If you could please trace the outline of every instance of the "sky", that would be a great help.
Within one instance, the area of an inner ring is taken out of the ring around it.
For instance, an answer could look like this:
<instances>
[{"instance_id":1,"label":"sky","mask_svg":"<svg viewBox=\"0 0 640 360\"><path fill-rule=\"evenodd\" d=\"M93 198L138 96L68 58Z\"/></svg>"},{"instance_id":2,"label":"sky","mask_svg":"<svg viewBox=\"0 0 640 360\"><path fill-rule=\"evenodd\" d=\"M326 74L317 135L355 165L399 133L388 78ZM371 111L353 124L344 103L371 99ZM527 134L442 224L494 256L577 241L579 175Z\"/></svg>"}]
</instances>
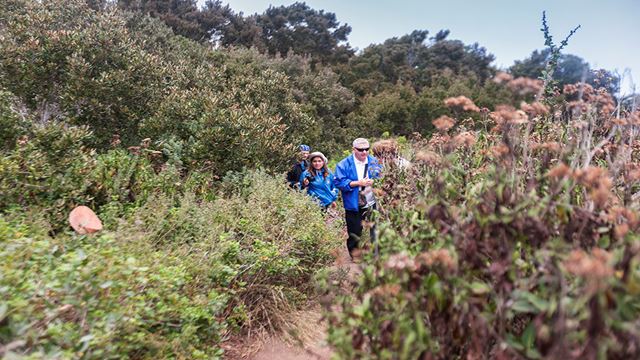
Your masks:
<instances>
[{"instance_id":1,"label":"sky","mask_svg":"<svg viewBox=\"0 0 640 360\"><path fill-rule=\"evenodd\" d=\"M588 62L592 69L603 68L625 75L621 91L623 95L633 93L632 84L639 84L635 87L640 91L640 0L438 0L305 0L311 8L335 13L339 22L348 24L353 28L348 40L352 47L362 49L373 43L380 43L389 38L407 34L417 29L427 29L432 35L443 29L450 29L449 39L458 39L467 44L478 43L496 57L495 66L505 69L518 60L528 57L534 49L544 49L544 39L541 27L542 12L546 10L548 23L555 43L559 44L574 27L582 25L562 52L579 56ZM296 0L221 0L237 12L242 12L246 15L263 12L271 5L276 6L293 4ZM205 0L198 0L201 5Z\"/></svg>"}]
</instances>

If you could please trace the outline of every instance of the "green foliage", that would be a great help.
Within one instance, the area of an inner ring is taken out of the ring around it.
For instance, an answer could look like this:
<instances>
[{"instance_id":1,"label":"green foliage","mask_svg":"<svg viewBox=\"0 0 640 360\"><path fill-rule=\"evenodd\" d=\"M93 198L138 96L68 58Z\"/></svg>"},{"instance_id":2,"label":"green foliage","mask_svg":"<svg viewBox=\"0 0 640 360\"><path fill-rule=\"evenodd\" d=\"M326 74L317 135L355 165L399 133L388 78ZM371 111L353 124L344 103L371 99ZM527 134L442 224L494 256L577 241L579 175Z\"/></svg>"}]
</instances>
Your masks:
<instances>
[{"instance_id":1,"label":"green foliage","mask_svg":"<svg viewBox=\"0 0 640 360\"><path fill-rule=\"evenodd\" d=\"M347 67L342 67L340 73L345 84L361 97L367 94L376 94L400 83L413 86L417 92L425 91L427 87L431 85L436 77L444 72L450 72L457 76L464 76L475 77L481 84L492 75L493 69L489 66L493 59L493 55L487 53L485 49L476 44L469 46L458 40L447 40L448 31L441 31L427 42L428 30L417 30L408 35L387 39L384 43L371 45L364 49L363 53L359 56L352 58Z\"/></svg>"},{"instance_id":2,"label":"green foliage","mask_svg":"<svg viewBox=\"0 0 640 360\"><path fill-rule=\"evenodd\" d=\"M341 291L343 284L324 283L328 292L340 294L325 304L330 325L329 340L341 358L473 358L487 356L499 358L631 358L639 356L636 343L640 337L640 330L637 325L640 260L637 231L638 227L637 201L627 197L635 183L610 170L633 165L625 158L612 163L599 159L575 169L564 165L583 161L582 135L572 133L573 126L585 117L576 117L568 124L551 127L548 122L534 119L529 124L500 123L489 133L475 132L467 144L459 141L469 133L436 134L428 141L414 141L414 164L407 170L387 166L379 198L383 211L378 217L380 259L370 255L361 269L363 274L352 294ZM618 133L622 142L636 130L626 128ZM531 138L540 141L540 146L529 146ZM571 139L560 145L564 135Z\"/></svg>"},{"instance_id":3,"label":"green foliage","mask_svg":"<svg viewBox=\"0 0 640 360\"><path fill-rule=\"evenodd\" d=\"M347 116L350 127L349 132L353 138L358 136L377 137L387 132L397 135L410 135L415 132L426 135L434 131L432 121L443 115L457 116L459 114L445 106L444 100L455 96L464 95L473 100L478 106L490 108L500 103L515 103L517 98L511 93L501 88L491 81L481 84L471 78L455 76L450 71L433 77L431 85L422 89L421 93L417 93L412 86L399 84L375 95L365 97L358 108ZM476 120L480 120L480 115L475 114L470 116Z\"/></svg>"},{"instance_id":4,"label":"green foliage","mask_svg":"<svg viewBox=\"0 0 640 360\"><path fill-rule=\"evenodd\" d=\"M547 23L546 16L546 12L543 12L542 22L543 26L541 30L544 34L545 41L545 45L549 51L549 58L542 73L542 78L544 82L544 95L549 97L553 95L557 83L554 79L554 74L558 66L558 61L559 61L562 49L568 44L568 40L573 36L580 27L580 25L571 30L565 39L561 41L560 46L557 46L554 42Z\"/></svg>"},{"instance_id":5,"label":"green foliage","mask_svg":"<svg viewBox=\"0 0 640 360\"><path fill-rule=\"evenodd\" d=\"M161 59L148 53L132 42L121 16L114 12L97 12L88 8L84 1L53 1L37 2L16 0L4 3L0 11L7 24L5 34L2 38L3 58L0 64L0 70L7 75L2 78L5 87L21 98L43 123L51 119L64 120L74 124L89 126L97 137L93 140L102 145L107 144L114 133L119 133L126 143L137 142L137 123L149 114L159 102L166 68ZM77 26L79 19L83 20L84 26Z\"/></svg>"},{"instance_id":6,"label":"green foliage","mask_svg":"<svg viewBox=\"0 0 640 360\"><path fill-rule=\"evenodd\" d=\"M296 54L312 56L313 60L325 63L335 63L346 62L353 52L348 44L343 45L352 29L346 24L340 25L334 13L315 10L311 8L303 2L296 2L288 6L275 7L271 5L263 14L256 16L256 22L262 30L263 41L267 47L269 53L273 55L277 54L286 55L291 51Z\"/></svg>"},{"instance_id":7,"label":"green foliage","mask_svg":"<svg viewBox=\"0 0 640 360\"><path fill-rule=\"evenodd\" d=\"M8 150L13 149L19 136L24 134L29 123L24 119L24 115L18 112L16 100L13 94L0 88L0 150Z\"/></svg>"},{"instance_id":8,"label":"green foliage","mask_svg":"<svg viewBox=\"0 0 640 360\"><path fill-rule=\"evenodd\" d=\"M555 71L553 75L559 87L569 84L573 84L583 82L587 83L597 88L604 87L609 93L614 95L618 92L620 84L620 77L606 70L593 70L585 60L577 56L569 54L560 54ZM546 65L550 59L551 49L545 49L541 51L535 50L528 58L521 60L516 60L514 64L509 69L509 73L516 77L527 77L536 79L541 78Z\"/></svg>"},{"instance_id":9,"label":"green foliage","mask_svg":"<svg viewBox=\"0 0 640 360\"><path fill-rule=\"evenodd\" d=\"M332 261L328 251L337 245L338 229L325 227L323 214L307 196L291 190L279 180L261 171L240 177L245 192L228 194L213 201L196 199L193 193L177 197L156 194L140 207L131 210L125 217L96 236L83 236L61 233L54 238L48 236L48 225L33 213L11 213L0 216L0 262L2 269L0 280L0 339L3 344L11 344L13 354L37 357L133 358L216 358L222 355L220 345L223 337L230 332L264 329L278 330L289 321L290 312L301 306L313 291L311 280L315 272ZM124 161L122 154L114 153L111 161Z\"/></svg>"},{"instance_id":10,"label":"green foliage","mask_svg":"<svg viewBox=\"0 0 640 360\"><path fill-rule=\"evenodd\" d=\"M195 294L187 292L197 283L193 269L188 262L178 256L153 250L149 245L139 242L134 246L127 244L128 239L108 233L93 237L61 235L50 239L38 224L26 222L24 218L4 217L0 218L2 271L0 296L3 310L0 334L3 344L13 344L12 352L37 358L74 358L81 357L94 359L151 357L212 358L220 357L222 353L217 345L225 325L217 320L225 304L223 296L210 286Z\"/></svg>"},{"instance_id":11,"label":"green foliage","mask_svg":"<svg viewBox=\"0 0 640 360\"><path fill-rule=\"evenodd\" d=\"M63 222L68 212L74 205L87 204L91 199L88 189L91 185L90 176L91 169L95 166L95 153L85 147L90 138L91 134L86 128L74 127L67 128L63 125L55 123L44 127L40 126L35 126L28 140L27 139L13 151L3 155L0 159L0 191L3 195L0 200L0 210L4 211L12 207L35 207L42 206L47 208L46 213L50 216L50 220L57 225Z\"/></svg>"}]
</instances>

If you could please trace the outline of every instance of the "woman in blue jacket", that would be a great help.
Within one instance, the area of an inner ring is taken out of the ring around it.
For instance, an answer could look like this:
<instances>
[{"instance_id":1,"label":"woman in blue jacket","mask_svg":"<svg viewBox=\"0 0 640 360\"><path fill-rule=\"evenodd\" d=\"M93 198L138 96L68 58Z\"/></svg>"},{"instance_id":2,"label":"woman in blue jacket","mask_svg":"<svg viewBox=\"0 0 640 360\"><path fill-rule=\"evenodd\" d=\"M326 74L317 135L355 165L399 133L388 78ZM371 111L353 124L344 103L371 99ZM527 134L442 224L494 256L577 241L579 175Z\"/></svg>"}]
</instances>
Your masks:
<instances>
[{"instance_id":1,"label":"woman in blue jacket","mask_svg":"<svg viewBox=\"0 0 640 360\"><path fill-rule=\"evenodd\" d=\"M336 203L338 191L334 185L334 177L332 172L328 169L326 157L320 152L313 152L308 156L309 166L301 175L300 182L307 190L308 194L315 198L325 210L330 206L332 207L336 207Z\"/></svg>"}]
</instances>

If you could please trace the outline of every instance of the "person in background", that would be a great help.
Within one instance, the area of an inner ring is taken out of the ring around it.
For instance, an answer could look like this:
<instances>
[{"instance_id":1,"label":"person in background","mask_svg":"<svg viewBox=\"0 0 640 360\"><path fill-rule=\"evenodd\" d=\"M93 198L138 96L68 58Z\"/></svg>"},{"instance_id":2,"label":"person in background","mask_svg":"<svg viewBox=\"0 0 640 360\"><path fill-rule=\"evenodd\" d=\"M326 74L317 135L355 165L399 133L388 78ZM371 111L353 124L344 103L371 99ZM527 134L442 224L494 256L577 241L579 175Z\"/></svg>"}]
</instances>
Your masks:
<instances>
[{"instance_id":1,"label":"person in background","mask_svg":"<svg viewBox=\"0 0 640 360\"><path fill-rule=\"evenodd\" d=\"M299 147L298 159L287 174L287 181L290 187L296 189L301 190L302 188L300 182L300 175L307 169L309 164L307 160L311 149L308 145L302 144Z\"/></svg>"},{"instance_id":2,"label":"person in background","mask_svg":"<svg viewBox=\"0 0 640 360\"><path fill-rule=\"evenodd\" d=\"M411 164L409 161L399 155L398 148L398 144L396 140L392 139L387 139L383 140L380 140L374 143L371 148L373 155L379 160L380 164L384 167L397 167L403 169L408 168Z\"/></svg>"},{"instance_id":3,"label":"person in background","mask_svg":"<svg viewBox=\"0 0 640 360\"><path fill-rule=\"evenodd\" d=\"M320 152L313 152L308 156L309 168L302 173L299 181L303 187L307 189L307 193L316 199L325 211L329 207L336 208L336 203L338 191L333 182L334 174L327 168L327 158Z\"/></svg>"},{"instance_id":4,"label":"person in background","mask_svg":"<svg viewBox=\"0 0 640 360\"><path fill-rule=\"evenodd\" d=\"M347 243L347 247L352 260L354 256L354 250L358 248L359 240L362 235L363 226L362 221L370 218L372 213L376 208L376 201L372 190L373 180L380 177L381 167L377 159L368 154L369 148L369 143L367 139L362 138L358 138L353 141L352 146L353 154L345 158L338 163L336 167L334 181L335 185L341 192L343 199L348 236ZM372 226L370 230L371 242L375 242L375 226Z\"/></svg>"}]
</instances>

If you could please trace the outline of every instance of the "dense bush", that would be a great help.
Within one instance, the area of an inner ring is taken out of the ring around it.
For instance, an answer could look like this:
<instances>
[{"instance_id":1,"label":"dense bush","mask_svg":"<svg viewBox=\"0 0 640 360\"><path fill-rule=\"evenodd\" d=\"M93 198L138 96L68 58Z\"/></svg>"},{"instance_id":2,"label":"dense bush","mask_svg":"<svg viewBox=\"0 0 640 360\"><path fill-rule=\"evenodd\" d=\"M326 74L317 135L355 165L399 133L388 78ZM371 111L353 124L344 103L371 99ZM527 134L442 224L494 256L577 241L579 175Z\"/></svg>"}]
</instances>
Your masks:
<instances>
[{"instance_id":1,"label":"dense bush","mask_svg":"<svg viewBox=\"0 0 640 360\"><path fill-rule=\"evenodd\" d=\"M501 106L487 117L492 132L469 132L461 126L454 132L452 119L433 122L440 131L429 140L414 139L414 165L408 170L389 168L382 186L382 214L380 228L380 259L371 258L353 294L345 294L326 304L330 322L329 339L341 357L348 358L549 358L634 358L639 356L640 332L637 321L640 260L637 231L640 224L637 211L638 163L635 113L620 119L609 118L609 103L592 91L591 95L565 104L574 110L568 122L552 123L553 116L562 116L563 111L552 112L539 103L522 105L523 111ZM571 99L572 87L563 94Z\"/></svg>"},{"instance_id":2,"label":"dense bush","mask_svg":"<svg viewBox=\"0 0 640 360\"><path fill-rule=\"evenodd\" d=\"M99 214L111 225L100 235L90 237L62 233L54 238L48 236L49 225L33 213L9 213L0 217L0 253L2 272L0 279L0 338L7 351L35 357L138 358L142 357L215 358L221 355L220 345L223 338L238 332L281 329L290 319L291 311L305 304L312 291L311 277L331 260L329 250L336 246L337 229L325 227L323 216L315 204L302 194L291 191L279 180L258 171L237 178L238 184L226 187L239 190L211 201L196 199L193 193L178 197L156 195L119 221L108 220L109 212Z\"/></svg>"}]
</instances>

